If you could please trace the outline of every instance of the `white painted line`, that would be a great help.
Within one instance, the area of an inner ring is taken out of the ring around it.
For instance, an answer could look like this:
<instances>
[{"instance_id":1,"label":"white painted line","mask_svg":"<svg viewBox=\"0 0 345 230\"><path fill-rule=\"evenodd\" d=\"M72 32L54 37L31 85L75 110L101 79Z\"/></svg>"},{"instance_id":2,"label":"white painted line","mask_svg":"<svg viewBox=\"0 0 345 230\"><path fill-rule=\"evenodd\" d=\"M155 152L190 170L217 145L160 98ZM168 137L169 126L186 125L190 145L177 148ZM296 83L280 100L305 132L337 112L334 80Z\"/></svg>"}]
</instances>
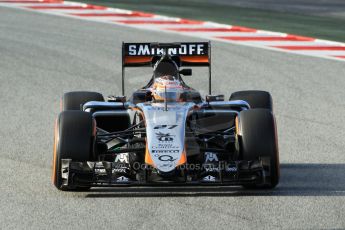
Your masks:
<instances>
[{"instance_id":1,"label":"white painted line","mask_svg":"<svg viewBox=\"0 0 345 230\"><path fill-rule=\"evenodd\" d=\"M271 36L278 37L282 37L282 35L274 35L267 33L248 32L179 32L182 34L191 34L195 36L206 37L224 37L228 36L235 37L273 37Z\"/></svg>"},{"instance_id":2,"label":"white painted line","mask_svg":"<svg viewBox=\"0 0 345 230\"><path fill-rule=\"evenodd\" d=\"M250 41L251 44L259 45L264 46L319 46L328 45L325 43L323 43L311 41ZM244 44L249 42L241 42L244 43Z\"/></svg>"}]
</instances>

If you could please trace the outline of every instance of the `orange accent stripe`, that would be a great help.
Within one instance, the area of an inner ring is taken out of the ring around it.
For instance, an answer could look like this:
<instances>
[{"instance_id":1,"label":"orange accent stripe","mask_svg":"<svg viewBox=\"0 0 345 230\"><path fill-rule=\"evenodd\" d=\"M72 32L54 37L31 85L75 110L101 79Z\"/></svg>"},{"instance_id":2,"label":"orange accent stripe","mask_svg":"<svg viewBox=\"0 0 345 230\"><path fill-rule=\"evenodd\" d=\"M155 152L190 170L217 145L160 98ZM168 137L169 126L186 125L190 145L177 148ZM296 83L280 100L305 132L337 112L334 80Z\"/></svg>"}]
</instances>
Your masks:
<instances>
[{"instance_id":1,"label":"orange accent stripe","mask_svg":"<svg viewBox=\"0 0 345 230\"><path fill-rule=\"evenodd\" d=\"M150 56L125 56L124 61L125 64L143 64L148 63L152 61L152 57ZM209 63L209 60L207 55L204 55L200 56L180 56L180 60L183 62L192 63Z\"/></svg>"},{"instance_id":2,"label":"orange accent stripe","mask_svg":"<svg viewBox=\"0 0 345 230\"><path fill-rule=\"evenodd\" d=\"M153 166L154 166L154 163L151 157L150 152L149 153L147 142L146 144L145 159L145 163L150 165Z\"/></svg>"},{"instance_id":3,"label":"orange accent stripe","mask_svg":"<svg viewBox=\"0 0 345 230\"><path fill-rule=\"evenodd\" d=\"M180 160L178 161L176 166L178 166L186 163L187 161L186 153L185 150L183 150Z\"/></svg>"},{"instance_id":4,"label":"orange accent stripe","mask_svg":"<svg viewBox=\"0 0 345 230\"><path fill-rule=\"evenodd\" d=\"M209 60L207 55L202 55L204 56L180 56L180 60L183 62L198 63L209 63Z\"/></svg>"},{"instance_id":5,"label":"orange accent stripe","mask_svg":"<svg viewBox=\"0 0 345 230\"><path fill-rule=\"evenodd\" d=\"M146 63L151 62L152 58L151 56L125 56L124 63L127 64L133 64Z\"/></svg>"},{"instance_id":6,"label":"orange accent stripe","mask_svg":"<svg viewBox=\"0 0 345 230\"><path fill-rule=\"evenodd\" d=\"M238 135L240 132L238 118L238 116L236 116L235 120L235 124L236 134Z\"/></svg>"},{"instance_id":7,"label":"orange accent stripe","mask_svg":"<svg viewBox=\"0 0 345 230\"><path fill-rule=\"evenodd\" d=\"M55 184L56 182L56 167L57 155L56 150L57 152L58 135L58 122L56 118L55 122L54 135L54 140L53 153L53 157L52 174L52 183Z\"/></svg>"},{"instance_id":8,"label":"orange accent stripe","mask_svg":"<svg viewBox=\"0 0 345 230\"><path fill-rule=\"evenodd\" d=\"M146 139L146 143L145 158L145 163L150 165L153 166L154 166L154 163L149 152L148 147L147 141ZM132 110L141 112L142 115L145 122L145 126L146 126L146 122L145 120L144 113L138 108L131 108Z\"/></svg>"}]
</instances>

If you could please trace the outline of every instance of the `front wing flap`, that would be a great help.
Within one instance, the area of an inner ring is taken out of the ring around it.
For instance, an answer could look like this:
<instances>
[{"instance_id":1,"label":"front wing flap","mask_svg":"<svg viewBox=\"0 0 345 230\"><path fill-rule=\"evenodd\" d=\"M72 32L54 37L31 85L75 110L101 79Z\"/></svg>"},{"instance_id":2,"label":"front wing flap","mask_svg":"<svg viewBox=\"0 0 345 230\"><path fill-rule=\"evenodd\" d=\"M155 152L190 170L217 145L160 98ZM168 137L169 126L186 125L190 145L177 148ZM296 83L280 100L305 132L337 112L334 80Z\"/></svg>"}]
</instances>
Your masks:
<instances>
[{"instance_id":1,"label":"front wing flap","mask_svg":"<svg viewBox=\"0 0 345 230\"><path fill-rule=\"evenodd\" d=\"M98 187L117 186L127 186L180 185L242 185L249 184L264 185L267 183L264 179L269 172L263 165L261 161L235 161L227 163L220 161L217 166L209 167L203 165L203 170L197 170L182 168L177 168L173 174L168 175L161 175L147 165L144 165L142 170L133 170L129 164L120 164L107 161L89 162L75 162L69 159L62 159L61 169L63 182L63 187L70 188L82 186Z\"/></svg>"}]
</instances>

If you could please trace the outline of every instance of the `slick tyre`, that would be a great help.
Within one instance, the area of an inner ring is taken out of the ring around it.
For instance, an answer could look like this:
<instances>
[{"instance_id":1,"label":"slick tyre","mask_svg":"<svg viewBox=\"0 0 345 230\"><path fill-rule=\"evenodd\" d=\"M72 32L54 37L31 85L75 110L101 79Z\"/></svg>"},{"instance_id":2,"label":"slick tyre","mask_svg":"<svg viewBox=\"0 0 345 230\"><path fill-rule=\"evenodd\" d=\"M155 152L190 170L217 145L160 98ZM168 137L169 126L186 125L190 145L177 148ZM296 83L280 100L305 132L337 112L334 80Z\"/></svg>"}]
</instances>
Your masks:
<instances>
[{"instance_id":1,"label":"slick tyre","mask_svg":"<svg viewBox=\"0 0 345 230\"><path fill-rule=\"evenodd\" d=\"M279 182L280 171L279 162L279 156L277 134L275 120L273 113L267 109L250 109L240 112L238 118L237 133L240 155L243 160L251 161L261 159L264 167L269 173L266 173L265 178L264 177L266 184L262 186L254 185L246 186L244 187L257 188L274 188Z\"/></svg>"},{"instance_id":2,"label":"slick tyre","mask_svg":"<svg viewBox=\"0 0 345 230\"><path fill-rule=\"evenodd\" d=\"M62 111L71 110L82 110L82 105L89 101L99 101L103 102L104 98L102 94L96 92L80 91L75 91L71 92L68 92L63 95L61 104L62 110Z\"/></svg>"},{"instance_id":3,"label":"slick tyre","mask_svg":"<svg viewBox=\"0 0 345 230\"><path fill-rule=\"evenodd\" d=\"M82 106L87 102L91 101L95 101L104 102L104 98L102 94L96 92L80 91L75 91L69 92L63 95L61 103L62 111L73 110L82 110ZM130 117L127 113L126 115L121 114L111 116L105 116L96 118L97 122L96 122L98 127L109 132L122 131L130 127Z\"/></svg>"},{"instance_id":4,"label":"slick tyre","mask_svg":"<svg viewBox=\"0 0 345 230\"><path fill-rule=\"evenodd\" d=\"M54 145L53 156L53 165L52 180L54 185L60 190L87 190L91 187L70 187L63 185L63 179L61 175L61 159L71 159L74 161L87 161L92 160L94 145L94 134L95 124L91 114L86 112L78 111L65 111L60 113L55 125Z\"/></svg>"},{"instance_id":5,"label":"slick tyre","mask_svg":"<svg viewBox=\"0 0 345 230\"><path fill-rule=\"evenodd\" d=\"M229 100L243 100L247 102L253 110L255 108L260 108L267 109L271 111L273 110L272 99L272 98L269 92L263 91L253 90L250 90L246 91L240 91L232 93Z\"/></svg>"}]
</instances>

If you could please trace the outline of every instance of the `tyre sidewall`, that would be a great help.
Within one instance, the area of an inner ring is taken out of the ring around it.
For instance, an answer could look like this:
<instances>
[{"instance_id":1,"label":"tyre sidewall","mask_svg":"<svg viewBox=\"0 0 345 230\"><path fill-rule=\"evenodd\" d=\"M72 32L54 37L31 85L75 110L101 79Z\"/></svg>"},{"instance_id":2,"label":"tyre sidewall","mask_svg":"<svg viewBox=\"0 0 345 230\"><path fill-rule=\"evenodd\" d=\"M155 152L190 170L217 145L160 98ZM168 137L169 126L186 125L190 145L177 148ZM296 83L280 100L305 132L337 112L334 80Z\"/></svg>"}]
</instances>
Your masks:
<instances>
[{"instance_id":1,"label":"tyre sidewall","mask_svg":"<svg viewBox=\"0 0 345 230\"><path fill-rule=\"evenodd\" d=\"M83 188L77 187L70 188L62 187L61 166L61 159L71 159L75 161L81 161L83 162L91 160L93 155L94 141L93 131L95 125L94 121L89 113L84 112L80 111L65 111L61 113L56 121L54 139L53 171L53 184L60 190L84 190L89 188L87 187ZM78 140L78 124L80 129L81 128L85 129L81 131L80 136L84 138ZM72 131L74 131L73 135L68 135ZM70 124L74 122L75 127ZM76 127L76 131L72 129ZM89 136L89 140L85 139ZM84 122L79 121L84 119ZM90 120L90 123L87 121ZM81 118L80 120L77 118ZM81 124L77 123L81 122ZM79 148L81 151L79 152Z\"/></svg>"},{"instance_id":2,"label":"tyre sidewall","mask_svg":"<svg viewBox=\"0 0 345 230\"><path fill-rule=\"evenodd\" d=\"M250 161L267 158L269 159L270 177L270 181L272 189L278 184L279 180L279 156L277 134L276 125L274 116L270 110L264 109L249 109L251 110L241 111L238 119L239 125L239 133L238 138L240 149L240 155L243 160Z\"/></svg>"}]
</instances>

